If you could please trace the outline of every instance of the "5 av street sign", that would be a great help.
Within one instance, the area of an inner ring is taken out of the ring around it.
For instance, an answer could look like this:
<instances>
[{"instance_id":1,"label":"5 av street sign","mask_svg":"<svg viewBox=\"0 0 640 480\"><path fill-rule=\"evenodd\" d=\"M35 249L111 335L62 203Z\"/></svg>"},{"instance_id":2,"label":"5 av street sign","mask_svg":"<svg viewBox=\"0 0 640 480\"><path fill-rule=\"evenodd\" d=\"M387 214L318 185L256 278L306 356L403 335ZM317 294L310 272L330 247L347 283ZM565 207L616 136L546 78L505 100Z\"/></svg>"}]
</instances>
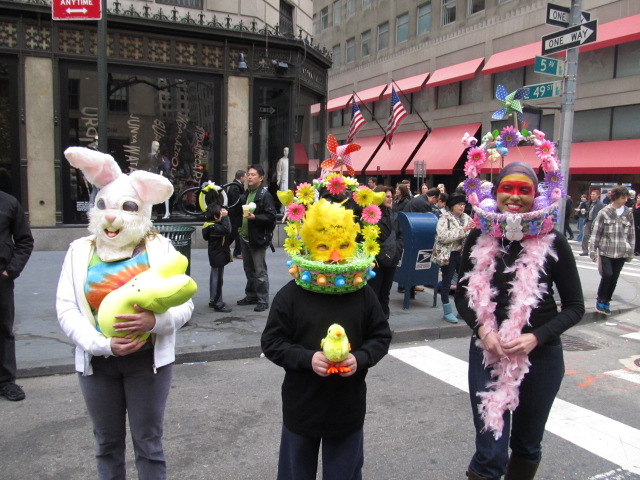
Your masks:
<instances>
[{"instance_id":1,"label":"5 av street sign","mask_svg":"<svg viewBox=\"0 0 640 480\"><path fill-rule=\"evenodd\" d=\"M563 77L564 76L565 68L565 62L554 58L545 57L541 56L536 56L534 66L534 72L544 74Z\"/></svg>"},{"instance_id":2,"label":"5 av street sign","mask_svg":"<svg viewBox=\"0 0 640 480\"><path fill-rule=\"evenodd\" d=\"M547 9L546 24L562 27L566 28L570 26L570 8L550 3L547 3ZM581 11L581 24L591 20L591 13L587 11Z\"/></svg>"},{"instance_id":3,"label":"5 av street sign","mask_svg":"<svg viewBox=\"0 0 640 480\"><path fill-rule=\"evenodd\" d=\"M562 81L551 82L538 84L527 86L522 87L523 93L523 100L532 100L557 96L561 95L562 91Z\"/></svg>"},{"instance_id":4,"label":"5 av street sign","mask_svg":"<svg viewBox=\"0 0 640 480\"><path fill-rule=\"evenodd\" d=\"M52 18L55 20L98 20L102 18L101 4L101 0L52 0Z\"/></svg>"},{"instance_id":5,"label":"5 av street sign","mask_svg":"<svg viewBox=\"0 0 640 480\"><path fill-rule=\"evenodd\" d=\"M586 23L562 30L542 37L542 55L548 55L557 52L562 51L581 46L586 44L595 42L597 38L597 19Z\"/></svg>"}]
</instances>

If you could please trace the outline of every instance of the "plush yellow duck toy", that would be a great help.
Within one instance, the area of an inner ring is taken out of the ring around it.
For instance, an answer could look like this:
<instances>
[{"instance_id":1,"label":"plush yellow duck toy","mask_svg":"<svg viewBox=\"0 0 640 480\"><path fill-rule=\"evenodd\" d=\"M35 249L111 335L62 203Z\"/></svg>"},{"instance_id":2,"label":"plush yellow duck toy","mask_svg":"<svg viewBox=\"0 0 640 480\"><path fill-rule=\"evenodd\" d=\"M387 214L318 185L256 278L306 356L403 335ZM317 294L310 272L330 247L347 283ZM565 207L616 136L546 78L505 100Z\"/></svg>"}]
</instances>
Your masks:
<instances>
[{"instance_id":1,"label":"plush yellow duck toy","mask_svg":"<svg viewBox=\"0 0 640 480\"><path fill-rule=\"evenodd\" d=\"M340 363L346 359L351 349L351 346L349 342L344 328L338 324L332 324L328 330L327 336L321 340L320 346L326 358L333 363ZM327 374L340 373L345 373L352 371L347 367L336 367L335 365L331 365L327 370Z\"/></svg>"},{"instance_id":2,"label":"plush yellow duck toy","mask_svg":"<svg viewBox=\"0 0 640 480\"><path fill-rule=\"evenodd\" d=\"M128 332L116 332L112 324L124 321L114 316L121 314L138 313L132 305L136 304L155 313L164 313L171 307L180 305L192 298L197 290L197 285L193 279L184 274L188 265L188 259L176 250L161 262L136 276L128 282L110 293L103 299L98 311L98 320L101 331L106 337L125 336ZM146 339L150 333L146 333L140 336L140 340Z\"/></svg>"}]
</instances>

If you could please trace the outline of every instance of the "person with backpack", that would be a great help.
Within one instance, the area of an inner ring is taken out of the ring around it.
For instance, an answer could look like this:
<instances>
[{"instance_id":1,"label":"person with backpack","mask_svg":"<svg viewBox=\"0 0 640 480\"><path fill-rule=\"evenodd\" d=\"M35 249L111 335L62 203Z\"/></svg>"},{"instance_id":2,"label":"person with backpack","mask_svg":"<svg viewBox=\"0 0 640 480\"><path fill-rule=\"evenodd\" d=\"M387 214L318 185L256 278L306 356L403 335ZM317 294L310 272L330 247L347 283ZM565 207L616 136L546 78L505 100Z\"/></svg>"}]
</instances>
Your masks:
<instances>
[{"instance_id":1,"label":"person with backpack","mask_svg":"<svg viewBox=\"0 0 640 480\"><path fill-rule=\"evenodd\" d=\"M276 212L274 198L263 185L265 172L261 165L253 165L248 168L246 175L247 187L241 198L240 202L243 206L243 215L242 224L239 230L244 271L247 279L245 290L245 297L237 301L237 305L255 305L254 311L261 312L269 309L269 281L266 260L266 249L270 245L276 222Z\"/></svg>"},{"instance_id":2,"label":"person with backpack","mask_svg":"<svg viewBox=\"0 0 640 480\"><path fill-rule=\"evenodd\" d=\"M208 243L208 256L211 269L209 287L210 285L209 306L217 312L228 313L232 311L231 307L227 306L223 300L222 293L224 266L230 262L231 258L231 253L230 248L232 227L227 210L217 203L212 203L207 206L206 220L203 225L202 232L203 237Z\"/></svg>"}]
</instances>

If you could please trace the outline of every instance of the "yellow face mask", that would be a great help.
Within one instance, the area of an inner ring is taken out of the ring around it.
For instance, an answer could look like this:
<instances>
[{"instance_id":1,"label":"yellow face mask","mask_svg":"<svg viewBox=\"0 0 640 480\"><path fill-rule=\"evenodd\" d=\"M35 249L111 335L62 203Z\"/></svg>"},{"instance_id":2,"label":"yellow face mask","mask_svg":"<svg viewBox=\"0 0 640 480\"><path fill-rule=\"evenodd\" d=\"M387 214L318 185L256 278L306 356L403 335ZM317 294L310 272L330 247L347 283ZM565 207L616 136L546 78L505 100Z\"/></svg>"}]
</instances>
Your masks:
<instances>
[{"instance_id":1,"label":"yellow face mask","mask_svg":"<svg viewBox=\"0 0 640 480\"><path fill-rule=\"evenodd\" d=\"M309 256L312 260L333 263L338 263L351 258L355 253L357 248L356 237L361 228L354 220L353 211L346 209L339 204L331 203L325 200L320 200L312 205L307 212L305 221L300 232L300 236L306 247Z\"/></svg>"}]
</instances>

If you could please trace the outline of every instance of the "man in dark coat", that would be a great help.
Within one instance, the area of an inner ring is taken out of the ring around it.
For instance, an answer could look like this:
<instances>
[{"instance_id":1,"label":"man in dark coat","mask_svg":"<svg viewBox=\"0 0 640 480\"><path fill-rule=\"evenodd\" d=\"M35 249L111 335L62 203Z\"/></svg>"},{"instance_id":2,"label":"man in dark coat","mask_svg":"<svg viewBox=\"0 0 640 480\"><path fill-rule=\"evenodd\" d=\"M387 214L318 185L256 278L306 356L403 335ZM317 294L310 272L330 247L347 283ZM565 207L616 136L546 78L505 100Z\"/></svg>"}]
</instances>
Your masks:
<instances>
[{"instance_id":1,"label":"man in dark coat","mask_svg":"<svg viewBox=\"0 0 640 480\"><path fill-rule=\"evenodd\" d=\"M15 337L13 331L15 310L14 305L14 280L19 276L26 264L33 249L34 241L23 210L16 198L0 190L0 394L11 401L23 400L25 395L21 387L15 384L17 366L15 351Z\"/></svg>"},{"instance_id":2,"label":"man in dark coat","mask_svg":"<svg viewBox=\"0 0 640 480\"><path fill-rule=\"evenodd\" d=\"M581 247L583 251L578 255L583 256L589 256L588 248L593 222L599 212L605 205L600 199L600 190L594 190L591 191L590 196L591 200L588 207L587 214Z\"/></svg>"},{"instance_id":3,"label":"man in dark coat","mask_svg":"<svg viewBox=\"0 0 640 480\"><path fill-rule=\"evenodd\" d=\"M264 176L264 169L259 164L248 167L247 174L247 190L243 193L240 202L243 206L247 206L247 211L244 215L240 229L240 240L242 247L243 266L247 280L244 298L237 301L237 305L256 305L254 310L258 312L266 311L269 307L269 281L266 260L266 249L271 243L272 236L276 221L276 212L274 199L263 184ZM255 209L251 210L249 204L255 204Z\"/></svg>"},{"instance_id":4,"label":"man in dark coat","mask_svg":"<svg viewBox=\"0 0 640 480\"><path fill-rule=\"evenodd\" d=\"M422 213L433 212L433 206L438 202L439 196L441 192L436 188L431 188L423 195L418 195L411 200L405 207L404 211L408 212L417 213Z\"/></svg>"},{"instance_id":5,"label":"man in dark coat","mask_svg":"<svg viewBox=\"0 0 640 480\"><path fill-rule=\"evenodd\" d=\"M229 207L228 214L232 229L232 233L231 236L234 243L233 258L242 259L241 250L241 246L238 229L242 226L242 207L240 199L245 190L244 185L246 174L245 170L239 170L235 173L235 177L229 186L227 190L228 203Z\"/></svg>"}]
</instances>

